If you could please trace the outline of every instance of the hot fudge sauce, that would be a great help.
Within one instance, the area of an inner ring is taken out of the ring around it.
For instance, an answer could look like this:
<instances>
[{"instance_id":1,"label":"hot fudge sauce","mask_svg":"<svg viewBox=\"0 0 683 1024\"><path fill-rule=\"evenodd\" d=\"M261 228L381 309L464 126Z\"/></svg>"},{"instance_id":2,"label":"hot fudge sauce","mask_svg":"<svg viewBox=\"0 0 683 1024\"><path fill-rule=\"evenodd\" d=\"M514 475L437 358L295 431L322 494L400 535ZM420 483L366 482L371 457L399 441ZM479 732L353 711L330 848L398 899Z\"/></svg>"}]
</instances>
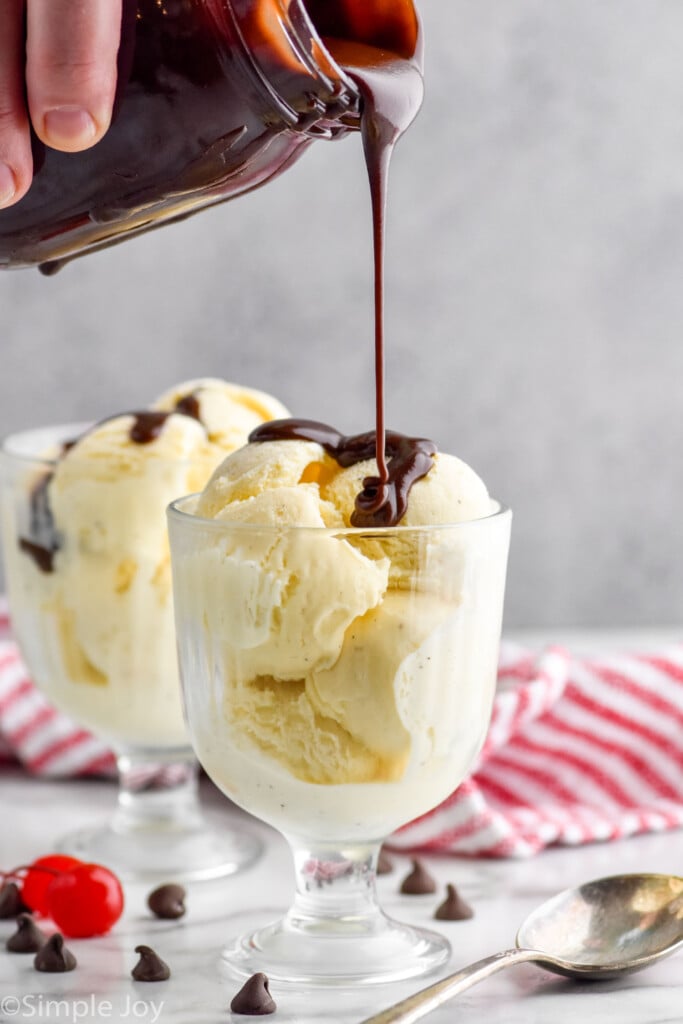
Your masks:
<instances>
[{"instance_id":1,"label":"hot fudge sauce","mask_svg":"<svg viewBox=\"0 0 683 1024\"><path fill-rule=\"evenodd\" d=\"M333 138L358 128L359 93L351 76L345 73L321 39L347 40L410 60L419 47L418 23L412 0L274 0L123 0L117 91L112 126L100 142L82 153L61 153L46 147L34 135L34 181L28 193L16 204L0 211L0 268L39 265L48 273L75 256L112 244L259 186L289 167L315 138Z\"/></svg>"},{"instance_id":2,"label":"hot fudge sauce","mask_svg":"<svg viewBox=\"0 0 683 1024\"><path fill-rule=\"evenodd\" d=\"M324 424L303 420L287 420L264 424L251 433L250 441L298 439L316 441L344 468L375 457L379 476L365 478L351 521L353 526L366 528L398 525L405 514L411 486L429 472L437 449L433 442L386 431L385 424L384 288L387 191L391 158L397 141L412 123L419 110L424 95L419 46L411 53L405 50L405 40L392 41L393 51L347 39L325 37L324 41L330 52L357 84L362 98L361 128L372 201L374 257L376 423L374 432L347 438ZM327 24L321 13L321 24Z\"/></svg>"},{"instance_id":3,"label":"hot fudge sauce","mask_svg":"<svg viewBox=\"0 0 683 1024\"><path fill-rule=\"evenodd\" d=\"M368 477L363 482L363 490L357 497L351 522L354 527L372 528L398 525L406 511L410 488L430 471L437 449L433 442L426 439L412 438L393 431L375 431L347 437L325 424L301 419L269 421L250 433L250 442L293 440L313 441L319 444L343 469L371 459L380 448L390 459L384 480L379 477Z\"/></svg>"}]
</instances>

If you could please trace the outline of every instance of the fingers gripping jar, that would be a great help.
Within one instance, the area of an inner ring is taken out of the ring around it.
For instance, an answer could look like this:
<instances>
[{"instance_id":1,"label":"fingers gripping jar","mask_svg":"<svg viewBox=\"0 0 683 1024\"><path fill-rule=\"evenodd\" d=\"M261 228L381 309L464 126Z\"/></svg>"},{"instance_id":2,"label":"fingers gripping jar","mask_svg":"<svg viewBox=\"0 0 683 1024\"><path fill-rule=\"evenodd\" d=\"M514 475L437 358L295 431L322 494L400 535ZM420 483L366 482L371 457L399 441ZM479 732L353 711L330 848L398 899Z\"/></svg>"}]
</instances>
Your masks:
<instances>
[{"instance_id":1,"label":"fingers gripping jar","mask_svg":"<svg viewBox=\"0 0 683 1024\"><path fill-rule=\"evenodd\" d=\"M55 271L65 261L190 214L260 186L290 165L315 138L334 138L359 127L360 100L357 88L333 57L335 37L415 55L419 45L419 26L411 0L228 0L123 0L122 34L118 62L118 84L112 124L104 138L91 149L73 155L50 150L34 137L34 182L21 202L0 212L0 268L40 265L45 272Z\"/></svg>"}]
</instances>

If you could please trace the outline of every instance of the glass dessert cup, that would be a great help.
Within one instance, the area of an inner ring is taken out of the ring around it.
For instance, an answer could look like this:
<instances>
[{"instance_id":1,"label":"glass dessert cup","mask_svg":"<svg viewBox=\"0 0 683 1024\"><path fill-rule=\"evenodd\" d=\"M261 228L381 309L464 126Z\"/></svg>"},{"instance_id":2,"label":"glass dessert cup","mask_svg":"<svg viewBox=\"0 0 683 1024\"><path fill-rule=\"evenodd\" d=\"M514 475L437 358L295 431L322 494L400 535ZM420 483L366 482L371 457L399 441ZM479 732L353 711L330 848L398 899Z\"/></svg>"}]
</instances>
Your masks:
<instances>
[{"instance_id":1,"label":"glass dessert cup","mask_svg":"<svg viewBox=\"0 0 683 1024\"><path fill-rule=\"evenodd\" d=\"M494 502L491 516L450 526L401 527L366 530L250 525L198 517L195 496L171 504L169 526L181 678L191 739L203 767L227 796L283 833L293 849L296 879L295 901L283 918L233 940L223 952L225 968L242 976L262 971L279 982L350 985L406 979L436 969L447 960L451 949L444 936L391 921L379 907L374 883L379 846L393 831L439 804L465 778L483 742L490 717L496 677L511 513Z\"/></svg>"},{"instance_id":2,"label":"glass dessert cup","mask_svg":"<svg viewBox=\"0 0 683 1024\"><path fill-rule=\"evenodd\" d=\"M57 848L85 860L103 863L128 880L208 879L233 873L256 859L262 846L253 834L227 827L222 815L204 812L198 798L198 765L187 736L178 677L165 508L189 470L172 460L155 459L139 477L104 461L96 468L90 459L73 466L58 495L50 489L63 445L80 436L87 425L79 424L25 432L7 438L0 452L0 508L4 561L14 632L30 674L49 701L110 746L116 756L119 778L118 804L111 819L57 840ZM198 467L206 479L211 469ZM55 451L54 459L40 454Z\"/></svg>"}]
</instances>

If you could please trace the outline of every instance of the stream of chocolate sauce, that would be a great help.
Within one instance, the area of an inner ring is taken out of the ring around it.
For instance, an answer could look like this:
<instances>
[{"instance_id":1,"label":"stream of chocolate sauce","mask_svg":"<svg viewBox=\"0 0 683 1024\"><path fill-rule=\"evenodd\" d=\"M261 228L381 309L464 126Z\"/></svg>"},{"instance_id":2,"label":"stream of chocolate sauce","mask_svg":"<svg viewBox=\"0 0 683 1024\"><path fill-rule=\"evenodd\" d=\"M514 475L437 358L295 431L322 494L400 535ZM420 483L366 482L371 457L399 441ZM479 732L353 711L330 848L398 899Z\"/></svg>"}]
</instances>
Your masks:
<instances>
[{"instance_id":1,"label":"stream of chocolate sauce","mask_svg":"<svg viewBox=\"0 0 683 1024\"><path fill-rule=\"evenodd\" d=\"M385 287L386 214L389 172L394 148L417 114L423 98L423 81L417 57L409 60L392 52L352 41L323 37L327 48L356 84L362 97L361 130L371 192L374 254L375 361L375 432L346 437L327 425L307 420L283 420L258 426L249 437L250 442L273 440L312 440L317 442L344 468L375 457L379 476L365 478L351 520L352 526L368 528L397 525L404 516L413 484L429 472L437 449L433 442L388 431L385 425Z\"/></svg>"},{"instance_id":2,"label":"stream of chocolate sauce","mask_svg":"<svg viewBox=\"0 0 683 1024\"><path fill-rule=\"evenodd\" d=\"M385 346L384 335L385 313L385 287L386 213L390 164L396 144L415 119L423 99L423 79L417 62L362 44L328 39L326 43L332 54L358 86L362 98L361 129L365 159L369 179L372 209L374 260L375 373L376 393L376 457L382 493L390 481L386 462L385 397Z\"/></svg>"}]
</instances>

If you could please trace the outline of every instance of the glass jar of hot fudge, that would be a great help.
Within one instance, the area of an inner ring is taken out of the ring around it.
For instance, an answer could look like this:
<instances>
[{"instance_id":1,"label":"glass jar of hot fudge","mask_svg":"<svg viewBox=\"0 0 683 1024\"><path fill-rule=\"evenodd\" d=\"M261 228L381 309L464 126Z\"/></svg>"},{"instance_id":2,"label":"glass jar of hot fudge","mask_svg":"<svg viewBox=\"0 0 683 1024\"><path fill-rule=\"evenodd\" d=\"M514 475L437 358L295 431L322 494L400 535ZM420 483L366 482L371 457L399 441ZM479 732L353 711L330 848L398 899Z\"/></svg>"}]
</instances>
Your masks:
<instances>
[{"instance_id":1,"label":"glass jar of hot fudge","mask_svg":"<svg viewBox=\"0 0 683 1024\"><path fill-rule=\"evenodd\" d=\"M343 66L351 46L354 63L373 60L378 51L411 60L417 57L420 44L419 22L411 0L124 0L116 101L110 130L92 149L72 155L49 149L34 137L34 182L23 200L0 212L0 268L40 265L46 273L55 270L65 261L193 213L262 185L293 163L314 139L338 137L359 128L361 102L358 88Z\"/></svg>"}]
</instances>

